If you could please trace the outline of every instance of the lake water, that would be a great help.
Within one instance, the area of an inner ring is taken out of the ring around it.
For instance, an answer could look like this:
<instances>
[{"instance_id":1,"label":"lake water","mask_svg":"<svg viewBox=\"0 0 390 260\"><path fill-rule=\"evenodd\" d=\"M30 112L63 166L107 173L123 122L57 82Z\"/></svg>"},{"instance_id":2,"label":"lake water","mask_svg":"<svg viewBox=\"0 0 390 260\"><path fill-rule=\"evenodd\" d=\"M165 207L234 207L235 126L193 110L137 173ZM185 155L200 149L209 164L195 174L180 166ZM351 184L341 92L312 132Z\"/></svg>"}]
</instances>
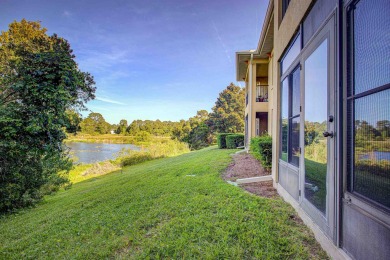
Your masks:
<instances>
[{"instance_id":1,"label":"lake water","mask_svg":"<svg viewBox=\"0 0 390 260\"><path fill-rule=\"evenodd\" d=\"M91 163L108 160L110 159L114 159L118 153L123 149L140 150L140 148L134 145L130 144L119 144L97 143L70 142L65 144L70 148L71 154L78 158L77 163L87 163L85 164Z\"/></svg>"},{"instance_id":2,"label":"lake water","mask_svg":"<svg viewBox=\"0 0 390 260\"><path fill-rule=\"evenodd\" d=\"M377 160L389 160L390 162L390 152L384 152L378 151L374 151L373 154L373 156L370 154L366 154L361 156L360 159L369 159L373 157L376 159Z\"/></svg>"}]
</instances>

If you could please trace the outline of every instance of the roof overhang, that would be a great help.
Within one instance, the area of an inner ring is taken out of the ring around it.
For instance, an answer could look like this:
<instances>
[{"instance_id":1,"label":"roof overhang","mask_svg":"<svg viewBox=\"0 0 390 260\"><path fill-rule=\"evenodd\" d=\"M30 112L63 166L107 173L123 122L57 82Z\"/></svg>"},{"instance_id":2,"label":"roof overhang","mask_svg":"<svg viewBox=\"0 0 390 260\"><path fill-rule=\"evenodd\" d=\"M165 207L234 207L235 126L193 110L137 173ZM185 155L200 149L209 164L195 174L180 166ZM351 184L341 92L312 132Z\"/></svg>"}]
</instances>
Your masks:
<instances>
[{"instance_id":1,"label":"roof overhang","mask_svg":"<svg viewBox=\"0 0 390 260\"><path fill-rule=\"evenodd\" d=\"M274 28L274 1L270 0L268 6L260 37L257 49L255 50L242 51L236 52L236 81L245 81L246 76L249 63L250 63L251 57L254 59L267 59L269 58L273 48Z\"/></svg>"},{"instance_id":2,"label":"roof overhang","mask_svg":"<svg viewBox=\"0 0 390 260\"><path fill-rule=\"evenodd\" d=\"M267 10L261 33L257 48L258 55L262 58L269 58L270 55L273 49L274 31L274 1L270 0Z\"/></svg>"},{"instance_id":3,"label":"roof overhang","mask_svg":"<svg viewBox=\"0 0 390 260\"><path fill-rule=\"evenodd\" d=\"M236 52L236 80L239 81L245 81L247 70L251 59L256 52L255 50L250 50L246 51L242 51Z\"/></svg>"}]
</instances>

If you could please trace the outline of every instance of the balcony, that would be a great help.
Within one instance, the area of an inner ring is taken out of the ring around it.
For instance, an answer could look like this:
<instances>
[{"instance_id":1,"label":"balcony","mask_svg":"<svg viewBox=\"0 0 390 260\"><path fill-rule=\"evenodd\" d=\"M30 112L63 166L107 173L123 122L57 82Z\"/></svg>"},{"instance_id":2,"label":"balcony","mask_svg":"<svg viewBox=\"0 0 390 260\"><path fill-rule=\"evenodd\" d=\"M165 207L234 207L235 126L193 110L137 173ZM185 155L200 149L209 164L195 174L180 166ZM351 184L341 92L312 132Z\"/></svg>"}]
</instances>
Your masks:
<instances>
[{"instance_id":1,"label":"balcony","mask_svg":"<svg viewBox=\"0 0 390 260\"><path fill-rule=\"evenodd\" d=\"M268 102L268 86L264 85L260 85L260 82L257 82L256 87L256 102Z\"/></svg>"}]
</instances>

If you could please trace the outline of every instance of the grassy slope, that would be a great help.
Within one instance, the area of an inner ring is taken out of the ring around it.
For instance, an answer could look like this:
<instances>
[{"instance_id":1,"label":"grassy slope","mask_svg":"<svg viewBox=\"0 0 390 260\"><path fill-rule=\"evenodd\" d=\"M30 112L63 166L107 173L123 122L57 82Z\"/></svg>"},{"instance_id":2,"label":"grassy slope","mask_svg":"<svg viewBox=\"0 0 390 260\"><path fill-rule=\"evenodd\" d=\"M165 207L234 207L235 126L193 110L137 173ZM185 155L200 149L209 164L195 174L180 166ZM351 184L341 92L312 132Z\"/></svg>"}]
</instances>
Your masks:
<instances>
[{"instance_id":1,"label":"grassy slope","mask_svg":"<svg viewBox=\"0 0 390 260\"><path fill-rule=\"evenodd\" d=\"M123 173L117 172L75 184L71 189L46 198L45 202L33 209L29 209L14 215L2 217L0 221L0 258L53 258L75 258L84 259L113 257L118 258L204 258L208 259L225 258L237 259L242 258L272 258L276 259L291 258L327 258L315 241L313 235L301 224L296 222L291 216L295 214L291 207L279 199L267 199L254 196L224 182L220 177L221 172L231 160L230 151L209 148L176 157L156 160L129 167L123 169Z\"/></svg>"}]
</instances>

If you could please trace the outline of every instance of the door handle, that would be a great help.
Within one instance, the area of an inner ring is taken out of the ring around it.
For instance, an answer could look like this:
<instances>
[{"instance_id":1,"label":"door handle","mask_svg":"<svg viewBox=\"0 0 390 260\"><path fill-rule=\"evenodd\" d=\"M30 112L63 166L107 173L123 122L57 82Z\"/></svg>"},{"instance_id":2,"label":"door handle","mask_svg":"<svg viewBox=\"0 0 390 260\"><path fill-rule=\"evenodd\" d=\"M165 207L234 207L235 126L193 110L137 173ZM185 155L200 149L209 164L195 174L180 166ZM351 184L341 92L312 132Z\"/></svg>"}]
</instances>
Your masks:
<instances>
[{"instance_id":1,"label":"door handle","mask_svg":"<svg viewBox=\"0 0 390 260\"><path fill-rule=\"evenodd\" d=\"M325 137L329 137L333 138L334 136L334 135L333 131L327 132L329 131L325 131L324 133L323 131L323 136Z\"/></svg>"}]
</instances>

